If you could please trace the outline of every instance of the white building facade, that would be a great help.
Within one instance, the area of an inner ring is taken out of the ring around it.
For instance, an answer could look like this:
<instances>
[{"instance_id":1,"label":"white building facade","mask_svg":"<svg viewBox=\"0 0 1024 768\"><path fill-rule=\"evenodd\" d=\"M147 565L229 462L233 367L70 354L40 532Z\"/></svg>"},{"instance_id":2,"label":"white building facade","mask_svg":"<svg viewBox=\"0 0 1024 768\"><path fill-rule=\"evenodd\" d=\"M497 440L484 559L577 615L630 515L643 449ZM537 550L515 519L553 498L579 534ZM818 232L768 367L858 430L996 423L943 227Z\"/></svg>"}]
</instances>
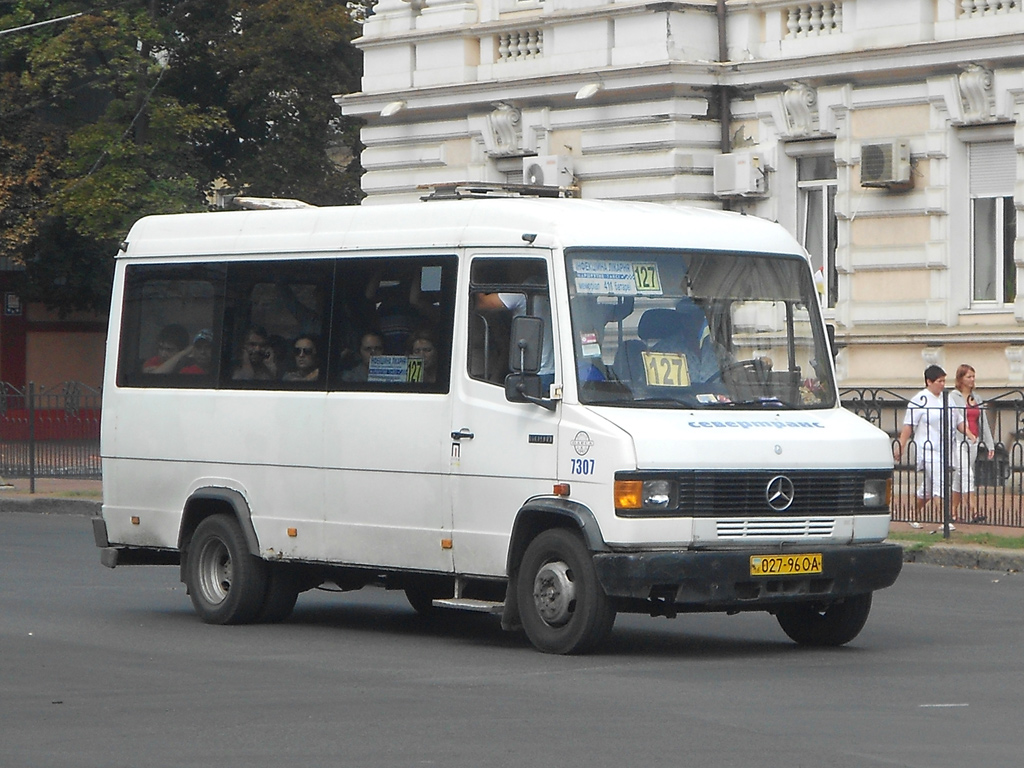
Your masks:
<instances>
[{"instance_id":1,"label":"white building facade","mask_svg":"<svg viewBox=\"0 0 1024 768\"><path fill-rule=\"evenodd\" d=\"M346 114L363 118L364 205L415 200L427 194L424 185L461 182L542 183L585 198L627 199L738 210L781 222L811 252L827 317L836 327L842 386L918 388L925 365L939 363L951 374L962 361L977 367L979 386L999 388L1024 386L1024 252L1024 228L1017 225L1024 202L1024 0L845 0L838 2L747 0L640 2L636 0L379 0L357 43L365 55L362 92L338 98Z\"/></svg>"}]
</instances>

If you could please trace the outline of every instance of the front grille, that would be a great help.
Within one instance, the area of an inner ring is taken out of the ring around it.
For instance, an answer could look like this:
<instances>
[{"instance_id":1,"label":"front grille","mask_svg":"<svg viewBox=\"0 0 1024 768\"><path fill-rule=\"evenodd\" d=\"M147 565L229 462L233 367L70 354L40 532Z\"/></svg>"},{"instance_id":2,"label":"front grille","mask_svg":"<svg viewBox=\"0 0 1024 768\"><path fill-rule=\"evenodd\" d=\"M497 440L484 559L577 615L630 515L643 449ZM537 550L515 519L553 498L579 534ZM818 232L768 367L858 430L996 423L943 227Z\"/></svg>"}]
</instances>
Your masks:
<instances>
[{"instance_id":1,"label":"front grille","mask_svg":"<svg viewBox=\"0 0 1024 768\"><path fill-rule=\"evenodd\" d=\"M865 473L861 472L805 471L689 472L680 474L680 508L686 514L702 517L741 516L781 516L790 517L820 515L849 514L863 507L863 498ZM766 493L769 482L777 476L787 477L793 483L793 502L787 509L781 512L769 506Z\"/></svg>"},{"instance_id":2,"label":"front grille","mask_svg":"<svg viewBox=\"0 0 1024 768\"><path fill-rule=\"evenodd\" d=\"M826 517L804 518L761 518L723 518L716 521L716 531L718 538L743 539L776 538L780 537L827 538L832 536L835 525L835 519Z\"/></svg>"},{"instance_id":3,"label":"front grille","mask_svg":"<svg viewBox=\"0 0 1024 768\"><path fill-rule=\"evenodd\" d=\"M864 486L867 479L891 479L891 470L786 470L723 471L664 471L616 473L616 480L640 480L665 479L674 481L679 489L674 507L655 510L641 509L617 509L617 515L628 517L676 517L721 518L724 524L756 526L774 520L773 526L794 524L808 535L826 535L822 531L834 524L834 516L857 514L864 511ZM788 480L792 485L792 502L783 509L769 503L768 486L776 478ZM876 508L871 511L884 512L885 508Z\"/></svg>"}]
</instances>

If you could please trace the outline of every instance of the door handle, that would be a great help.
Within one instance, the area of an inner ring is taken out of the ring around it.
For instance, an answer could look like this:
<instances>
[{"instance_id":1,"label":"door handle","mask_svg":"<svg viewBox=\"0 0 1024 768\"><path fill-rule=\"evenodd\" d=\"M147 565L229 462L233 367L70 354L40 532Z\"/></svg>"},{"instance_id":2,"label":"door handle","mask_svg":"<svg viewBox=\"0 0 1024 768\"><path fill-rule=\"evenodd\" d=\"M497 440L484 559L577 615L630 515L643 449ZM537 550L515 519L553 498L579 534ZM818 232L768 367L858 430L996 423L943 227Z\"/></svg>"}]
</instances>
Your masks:
<instances>
[{"instance_id":1,"label":"door handle","mask_svg":"<svg viewBox=\"0 0 1024 768\"><path fill-rule=\"evenodd\" d=\"M464 439L473 439L475 434L467 428L463 428L458 431L451 432L451 439L458 441Z\"/></svg>"}]
</instances>

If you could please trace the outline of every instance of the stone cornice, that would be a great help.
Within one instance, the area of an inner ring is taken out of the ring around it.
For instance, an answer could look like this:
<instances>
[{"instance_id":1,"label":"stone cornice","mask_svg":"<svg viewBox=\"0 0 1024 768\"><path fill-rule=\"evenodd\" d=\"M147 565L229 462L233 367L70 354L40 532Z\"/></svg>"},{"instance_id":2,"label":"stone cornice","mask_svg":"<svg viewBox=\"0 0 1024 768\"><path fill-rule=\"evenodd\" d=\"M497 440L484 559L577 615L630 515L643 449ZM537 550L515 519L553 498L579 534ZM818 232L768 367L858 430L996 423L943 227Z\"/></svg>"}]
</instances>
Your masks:
<instances>
[{"instance_id":1,"label":"stone cornice","mask_svg":"<svg viewBox=\"0 0 1024 768\"><path fill-rule=\"evenodd\" d=\"M881 329L863 325L851 330L836 329L836 339L839 344L844 346L921 344L928 346L938 346L948 344L990 344L1013 345L1020 344L1022 340L1022 329L1003 326L971 326L941 327L937 328L888 326Z\"/></svg>"},{"instance_id":2,"label":"stone cornice","mask_svg":"<svg viewBox=\"0 0 1024 768\"><path fill-rule=\"evenodd\" d=\"M692 62L670 61L623 67L612 67L496 80L476 80L425 87L414 87L370 93L355 93L341 97L347 108L365 104L382 105L389 101L414 95L417 108L429 106L435 93L439 102L476 104L482 101L521 98L528 99L572 96L581 84L600 77L610 91L616 79L639 77L641 81L621 87L730 87L740 95L768 89L784 91L792 81L798 80L814 87L852 83L859 85L886 85L904 82L917 82L942 74L960 74L965 60L982 63L989 68L1024 67L1024 32L993 37L921 42L902 46L733 62L696 61ZM643 83L644 75L671 75L671 81ZM479 34L479 27L473 27L459 32L459 36ZM397 38L389 38L380 45L394 45ZM504 24L491 26L496 30L509 28Z\"/></svg>"},{"instance_id":3,"label":"stone cornice","mask_svg":"<svg viewBox=\"0 0 1024 768\"><path fill-rule=\"evenodd\" d=\"M415 87L376 93L357 93L334 96L335 101L345 107L346 114L357 115L377 113L389 102L399 99L408 100L410 109L439 110L449 112L465 107L501 101L511 102L528 101L549 104L561 101L571 103L581 85L600 78L606 93L613 94L615 102L645 100L654 95L664 98L685 94L681 89L710 90L717 84L717 78L707 63L661 62L627 67L614 67L593 71L550 74L506 80L475 81L426 87Z\"/></svg>"}]
</instances>

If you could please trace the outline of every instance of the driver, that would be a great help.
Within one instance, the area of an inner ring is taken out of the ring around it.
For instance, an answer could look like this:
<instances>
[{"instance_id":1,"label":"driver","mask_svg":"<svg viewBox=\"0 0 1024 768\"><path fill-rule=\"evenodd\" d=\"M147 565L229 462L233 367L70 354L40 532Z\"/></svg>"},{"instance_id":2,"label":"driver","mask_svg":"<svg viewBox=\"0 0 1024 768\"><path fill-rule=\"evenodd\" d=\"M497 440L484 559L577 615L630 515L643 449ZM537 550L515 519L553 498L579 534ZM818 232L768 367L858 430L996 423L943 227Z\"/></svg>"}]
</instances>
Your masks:
<instances>
[{"instance_id":1,"label":"driver","mask_svg":"<svg viewBox=\"0 0 1024 768\"><path fill-rule=\"evenodd\" d=\"M718 353L710 335L710 331L704 311L690 297L683 297L678 303L676 309L650 309L641 318L638 330L640 337L646 341L651 351L674 354L685 355L691 385L707 384L720 378L721 372Z\"/></svg>"}]
</instances>

